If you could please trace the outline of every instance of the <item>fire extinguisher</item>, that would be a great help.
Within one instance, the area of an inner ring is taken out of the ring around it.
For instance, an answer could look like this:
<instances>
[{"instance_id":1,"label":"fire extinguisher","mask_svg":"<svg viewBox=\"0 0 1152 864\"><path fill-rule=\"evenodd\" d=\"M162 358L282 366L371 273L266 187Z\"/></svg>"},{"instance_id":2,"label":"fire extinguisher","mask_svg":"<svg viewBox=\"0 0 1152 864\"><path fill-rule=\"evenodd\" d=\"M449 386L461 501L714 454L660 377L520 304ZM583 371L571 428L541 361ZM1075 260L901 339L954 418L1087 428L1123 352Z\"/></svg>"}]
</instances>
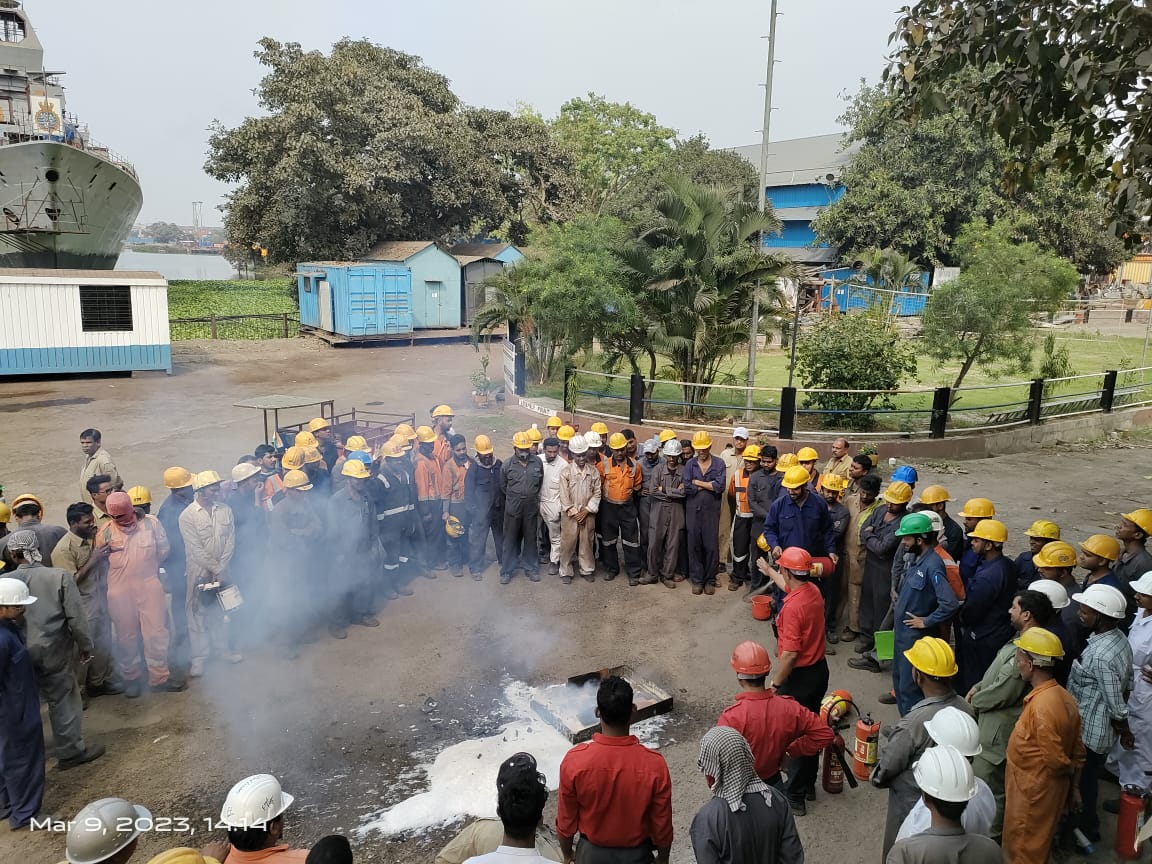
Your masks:
<instances>
[{"instance_id":1,"label":"fire extinguisher","mask_svg":"<svg viewBox=\"0 0 1152 864\"><path fill-rule=\"evenodd\" d=\"M841 794L846 779L851 788L857 788L858 782L847 759L845 742L837 732L832 742L823 750L823 755L821 785L825 792L832 794Z\"/></svg>"},{"instance_id":2,"label":"fire extinguisher","mask_svg":"<svg viewBox=\"0 0 1152 864\"><path fill-rule=\"evenodd\" d=\"M854 751L853 773L861 780L868 780L872 770L878 760L878 744L881 725L879 721L873 722L870 714L866 714L856 723L856 737Z\"/></svg>"},{"instance_id":3,"label":"fire extinguisher","mask_svg":"<svg viewBox=\"0 0 1152 864\"><path fill-rule=\"evenodd\" d=\"M1136 839L1145 819L1146 797L1144 790L1137 786L1127 785L1122 788L1119 800L1119 812L1114 847L1117 857L1121 860L1138 860L1141 856Z\"/></svg>"}]
</instances>

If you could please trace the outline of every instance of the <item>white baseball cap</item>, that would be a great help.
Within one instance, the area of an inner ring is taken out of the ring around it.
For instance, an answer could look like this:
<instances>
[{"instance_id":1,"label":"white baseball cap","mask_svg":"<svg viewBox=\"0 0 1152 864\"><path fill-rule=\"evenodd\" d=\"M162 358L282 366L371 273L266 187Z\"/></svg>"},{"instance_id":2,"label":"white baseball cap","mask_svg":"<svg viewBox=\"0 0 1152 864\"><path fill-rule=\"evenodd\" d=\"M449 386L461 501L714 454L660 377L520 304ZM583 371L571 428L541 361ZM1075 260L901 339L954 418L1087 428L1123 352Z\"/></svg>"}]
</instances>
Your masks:
<instances>
[{"instance_id":1,"label":"white baseball cap","mask_svg":"<svg viewBox=\"0 0 1152 864\"><path fill-rule=\"evenodd\" d=\"M732 434L733 438L742 438L746 440L750 437L748 429L742 426L735 428Z\"/></svg>"}]
</instances>

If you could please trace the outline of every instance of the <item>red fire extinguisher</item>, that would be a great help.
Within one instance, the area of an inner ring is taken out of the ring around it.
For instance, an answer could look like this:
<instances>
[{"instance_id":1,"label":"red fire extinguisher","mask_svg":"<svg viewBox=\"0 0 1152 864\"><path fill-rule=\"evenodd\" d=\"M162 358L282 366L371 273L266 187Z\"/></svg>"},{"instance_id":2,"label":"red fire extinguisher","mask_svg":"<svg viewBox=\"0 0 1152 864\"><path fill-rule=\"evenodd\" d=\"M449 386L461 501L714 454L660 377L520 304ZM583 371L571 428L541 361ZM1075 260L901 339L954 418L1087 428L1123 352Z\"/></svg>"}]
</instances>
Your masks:
<instances>
[{"instance_id":1,"label":"red fire extinguisher","mask_svg":"<svg viewBox=\"0 0 1152 864\"><path fill-rule=\"evenodd\" d=\"M878 744L881 725L879 721L873 722L870 714L866 714L856 723L856 737L854 751L853 773L861 780L868 780L872 769L878 762Z\"/></svg>"},{"instance_id":2,"label":"red fire extinguisher","mask_svg":"<svg viewBox=\"0 0 1152 864\"><path fill-rule=\"evenodd\" d=\"M830 794L842 794L845 779L852 788L857 788L858 782L852 771L847 759L845 742L839 734L835 734L833 741L823 751L822 773L821 784L824 791Z\"/></svg>"},{"instance_id":3,"label":"red fire extinguisher","mask_svg":"<svg viewBox=\"0 0 1152 864\"><path fill-rule=\"evenodd\" d=\"M1114 847L1117 857L1121 860L1138 860L1141 856L1136 840L1145 818L1146 798L1144 790L1136 786L1127 785L1122 788L1119 800L1119 812Z\"/></svg>"}]
</instances>

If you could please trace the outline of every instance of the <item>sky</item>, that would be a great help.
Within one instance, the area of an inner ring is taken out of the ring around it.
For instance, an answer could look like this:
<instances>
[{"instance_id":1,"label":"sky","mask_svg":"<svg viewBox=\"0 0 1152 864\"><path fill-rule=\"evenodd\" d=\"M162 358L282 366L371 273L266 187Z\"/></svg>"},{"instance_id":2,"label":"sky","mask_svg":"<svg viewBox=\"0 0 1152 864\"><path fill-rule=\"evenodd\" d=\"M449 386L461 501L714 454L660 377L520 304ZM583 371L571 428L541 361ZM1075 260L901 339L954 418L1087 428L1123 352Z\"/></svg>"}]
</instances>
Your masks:
<instances>
[{"instance_id":1,"label":"sky","mask_svg":"<svg viewBox=\"0 0 1152 864\"><path fill-rule=\"evenodd\" d=\"M91 136L136 164L146 199L138 221L192 223L192 201L204 201L204 223L221 225L220 207L229 188L203 173L209 125L216 119L230 127L261 110L253 92L263 74L252 54L264 35L324 52L342 36L367 39L415 55L451 80L454 92L467 104L505 110L526 101L551 118L567 99L590 92L634 104L687 137L702 131L716 148L753 144L760 141L770 0L590 0L563 4L546 0L491 0L483 4L443 0L195 0L25 0L24 7L45 46L45 66L63 71L69 110L90 125ZM779 0L771 139L776 140L836 132L845 94L857 90L860 80L879 81L897 4L886 0Z\"/></svg>"}]
</instances>

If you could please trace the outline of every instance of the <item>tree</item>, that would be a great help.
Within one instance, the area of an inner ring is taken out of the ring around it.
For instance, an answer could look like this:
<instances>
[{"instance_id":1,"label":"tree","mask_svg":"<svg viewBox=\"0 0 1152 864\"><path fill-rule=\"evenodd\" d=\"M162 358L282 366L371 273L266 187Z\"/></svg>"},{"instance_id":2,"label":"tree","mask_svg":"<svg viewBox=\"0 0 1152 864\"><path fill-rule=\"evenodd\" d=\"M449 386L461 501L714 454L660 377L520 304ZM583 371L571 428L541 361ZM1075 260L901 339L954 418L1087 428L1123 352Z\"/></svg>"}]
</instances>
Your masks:
<instances>
[{"instance_id":1,"label":"tree","mask_svg":"<svg viewBox=\"0 0 1152 864\"><path fill-rule=\"evenodd\" d=\"M879 401L883 406L892 407L891 397L873 391L897 390L905 379L916 372L916 352L912 344L902 338L893 321L882 309L872 309L863 313L825 316L817 324L802 331L796 345L796 366L803 386L810 389L852 391L835 393L821 392L806 394L806 406L830 412L821 416L825 426L867 429L874 425L874 415L867 411Z\"/></svg>"},{"instance_id":2,"label":"tree","mask_svg":"<svg viewBox=\"0 0 1152 864\"><path fill-rule=\"evenodd\" d=\"M184 229L174 223L160 221L152 223L146 227L147 233L155 242L165 244L176 243L185 239L189 239L188 234Z\"/></svg>"},{"instance_id":3,"label":"tree","mask_svg":"<svg viewBox=\"0 0 1152 864\"><path fill-rule=\"evenodd\" d=\"M557 142L573 155L583 198L588 209L596 213L607 213L610 200L624 193L637 178L651 171L669 151L675 134L674 130L659 125L654 115L642 111L629 103L614 103L590 92L586 98L574 98L564 104L552 125Z\"/></svg>"},{"instance_id":4,"label":"tree","mask_svg":"<svg viewBox=\"0 0 1152 864\"><path fill-rule=\"evenodd\" d=\"M1019 0L1002 3L958 3L951 0L922 0L902 9L893 38L895 45L885 77L899 100L899 113L912 120L960 112L999 134L1021 156L1006 167L1007 186L1031 186L1047 164L1046 146L1054 147L1051 155L1090 188L1105 183L1118 230L1134 244L1140 242L1137 229L1152 213L1152 13L1145 0Z\"/></svg>"},{"instance_id":5,"label":"tree","mask_svg":"<svg viewBox=\"0 0 1152 864\"><path fill-rule=\"evenodd\" d=\"M860 267L849 279L850 284L858 286L869 295L869 307L885 310L887 314L893 314L895 309L895 294L905 292L920 292L923 287L921 268L905 256L893 249L870 248L850 255L852 259L860 262Z\"/></svg>"},{"instance_id":6,"label":"tree","mask_svg":"<svg viewBox=\"0 0 1152 864\"><path fill-rule=\"evenodd\" d=\"M1003 364L1023 372L1029 370L1035 342L1032 316L1057 311L1078 285L1076 270L1067 262L1029 242L1014 242L1010 223L990 226L978 222L964 229L957 244L962 268L958 278L935 288L928 300L922 319L922 339L925 351L939 362L961 361L952 389L957 391L974 364L994 374Z\"/></svg>"}]
</instances>

